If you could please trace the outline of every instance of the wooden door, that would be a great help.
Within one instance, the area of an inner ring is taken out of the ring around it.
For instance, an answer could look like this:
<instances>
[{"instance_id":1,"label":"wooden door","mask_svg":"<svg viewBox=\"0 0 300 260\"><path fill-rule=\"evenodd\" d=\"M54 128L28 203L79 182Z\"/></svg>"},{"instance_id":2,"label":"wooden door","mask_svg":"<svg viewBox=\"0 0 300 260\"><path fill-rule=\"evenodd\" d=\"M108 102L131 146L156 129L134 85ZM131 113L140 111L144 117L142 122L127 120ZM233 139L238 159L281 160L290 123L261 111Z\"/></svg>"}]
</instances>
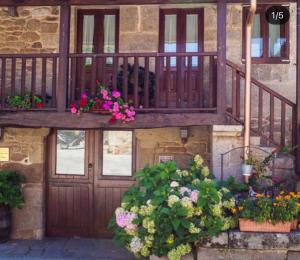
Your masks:
<instances>
[{"instance_id":1,"label":"wooden door","mask_svg":"<svg viewBox=\"0 0 300 260\"><path fill-rule=\"evenodd\" d=\"M119 19L119 11L112 9L105 9L101 10L78 10L77 35L77 53L82 54L113 54L118 52ZM76 83L77 87L75 95L78 99L80 96L80 92L84 91L91 92L91 85L96 83L92 81L97 79L105 85L110 84L112 72L112 65L113 57L102 57L98 56L96 57L84 57L76 59L77 75Z\"/></svg>"},{"instance_id":2,"label":"wooden door","mask_svg":"<svg viewBox=\"0 0 300 260\"><path fill-rule=\"evenodd\" d=\"M134 171L134 167L135 163L133 154L135 154L133 132L129 131L98 131L96 134L95 172L94 181L94 197L95 199L94 204L95 232L97 237L111 237L111 233L107 228L108 223L114 211L121 203L122 194L134 183L132 174ZM123 158L119 158L118 154L122 154ZM108 166L111 162L113 167Z\"/></svg>"},{"instance_id":3,"label":"wooden door","mask_svg":"<svg viewBox=\"0 0 300 260\"><path fill-rule=\"evenodd\" d=\"M99 131L59 130L53 132L49 139L49 162L47 184L47 235L51 236L74 237L72 236L87 237L110 237L111 233L107 228L108 223L114 211L120 204L123 193L133 184L132 174L133 170L133 139L131 131Z\"/></svg>"},{"instance_id":4,"label":"wooden door","mask_svg":"<svg viewBox=\"0 0 300 260\"><path fill-rule=\"evenodd\" d=\"M174 108L198 108L203 106L204 99L203 80L203 57L192 56L176 56L176 53L203 52L204 28L204 14L203 9L162 9L160 12L160 20L159 47L161 53L169 53L169 56L164 59L162 66L164 69L163 77L164 83L164 88L161 94L161 104L163 107ZM192 98L187 97L189 92ZM191 75L188 74L190 70Z\"/></svg>"},{"instance_id":5,"label":"wooden door","mask_svg":"<svg viewBox=\"0 0 300 260\"><path fill-rule=\"evenodd\" d=\"M62 236L66 237L75 236L82 236L87 237L92 233L93 213L93 179L91 150L92 146L93 132L74 130L67 131L59 130L54 132L49 139L49 164L47 188L47 235L52 236Z\"/></svg>"}]
</instances>

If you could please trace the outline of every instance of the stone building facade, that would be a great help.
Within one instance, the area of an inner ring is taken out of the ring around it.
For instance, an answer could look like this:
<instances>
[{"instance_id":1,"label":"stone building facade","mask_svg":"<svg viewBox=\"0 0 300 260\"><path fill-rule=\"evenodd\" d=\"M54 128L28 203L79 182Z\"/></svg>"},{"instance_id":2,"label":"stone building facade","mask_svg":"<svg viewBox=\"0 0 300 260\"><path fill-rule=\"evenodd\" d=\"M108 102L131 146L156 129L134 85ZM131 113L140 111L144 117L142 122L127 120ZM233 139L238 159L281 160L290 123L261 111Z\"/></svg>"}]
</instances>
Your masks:
<instances>
[{"instance_id":1,"label":"stone building facade","mask_svg":"<svg viewBox=\"0 0 300 260\"><path fill-rule=\"evenodd\" d=\"M10 162L0 163L0 168L17 170L26 177L26 183L24 184L25 204L23 208L14 210L13 232L12 238L43 238L45 234L45 217L47 162L47 146L46 141L51 129L41 129L5 128L0 147L10 147ZM179 167L186 167L194 154L201 154L204 158L207 165L211 166L218 177L220 177L220 154L234 147L242 145L242 127L214 126L194 126L188 128L189 137L186 143L182 142L179 127L150 129L139 129L133 130L137 145L136 152L136 169L141 169L147 164L156 163L161 155L173 156ZM59 48L59 7L17 7L17 16L10 16L8 7L0 7L0 53L57 53ZM217 43L217 11L214 4L182 4L182 5L108 6L120 10L119 52L158 52L159 24L159 9L164 8L189 8L204 7L204 51L216 51ZM289 99L295 102L296 68L296 8L295 4L290 4L291 19L290 24L290 64L253 64L253 75L260 81ZM227 22L227 58L242 67L242 4L229 4ZM77 22L76 11L80 8L107 8L107 6L100 6L78 7L74 6L71 13L71 28L70 51L74 52L76 44L76 26ZM228 104L230 101L230 82L227 82L228 90ZM229 166L226 174L230 174L231 169Z\"/></svg>"}]
</instances>

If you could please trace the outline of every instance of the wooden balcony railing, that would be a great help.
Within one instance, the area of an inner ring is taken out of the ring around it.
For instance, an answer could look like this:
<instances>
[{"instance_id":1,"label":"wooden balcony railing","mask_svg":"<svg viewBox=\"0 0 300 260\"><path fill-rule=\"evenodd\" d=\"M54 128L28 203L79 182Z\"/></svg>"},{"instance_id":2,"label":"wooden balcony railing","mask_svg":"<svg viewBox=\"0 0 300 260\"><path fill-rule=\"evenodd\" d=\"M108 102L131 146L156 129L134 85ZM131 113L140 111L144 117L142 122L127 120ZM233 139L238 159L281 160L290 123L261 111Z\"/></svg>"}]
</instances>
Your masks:
<instances>
[{"instance_id":1,"label":"wooden balcony railing","mask_svg":"<svg viewBox=\"0 0 300 260\"><path fill-rule=\"evenodd\" d=\"M38 96L42 98L45 104L44 110L51 110L56 109L57 104L56 103L57 78L58 72L58 54L0 54L0 95L0 109L5 110L9 110L7 99L10 96L30 94Z\"/></svg>"},{"instance_id":2,"label":"wooden balcony railing","mask_svg":"<svg viewBox=\"0 0 300 260\"><path fill-rule=\"evenodd\" d=\"M91 95L95 94L97 90L94 82L97 78L104 85L110 85L111 87L120 91L125 101L132 101L136 109L146 112L153 111L165 112L202 111L216 111L216 53L130 53L128 54L70 54L69 59L70 73L68 97L69 102L76 102L80 97L80 93L87 92Z\"/></svg>"},{"instance_id":3,"label":"wooden balcony railing","mask_svg":"<svg viewBox=\"0 0 300 260\"><path fill-rule=\"evenodd\" d=\"M94 96L98 90L94 81L99 80L104 85L120 90L125 101L131 101L137 110L143 112L212 112L216 111L216 89L216 73L217 53L213 52L205 53L168 53L164 54L156 53L105 54L68 54L68 84L58 84L59 66L59 54L0 54L0 110L11 110L6 101L9 96L30 94L41 97L46 106L37 110L56 110L58 106L58 86L64 88L67 97L65 106L67 110L70 104L79 100L82 91Z\"/></svg>"},{"instance_id":4,"label":"wooden balcony railing","mask_svg":"<svg viewBox=\"0 0 300 260\"><path fill-rule=\"evenodd\" d=\"M251 80L251 97L252 101L251 108L251 131L261 137L263 142L268 145L282 146L291 146L296 144L296 104L295 104L283 96L253 78ZM244 98L245 75L244 71L235 64L227 60L227 66L230 70L227 72L231 73L231 82L232 92L231 96L232 100L232 104L230 113L234 119L243 124L244 120L243 105L244 107Z\"/></svg>"}]
</instances>

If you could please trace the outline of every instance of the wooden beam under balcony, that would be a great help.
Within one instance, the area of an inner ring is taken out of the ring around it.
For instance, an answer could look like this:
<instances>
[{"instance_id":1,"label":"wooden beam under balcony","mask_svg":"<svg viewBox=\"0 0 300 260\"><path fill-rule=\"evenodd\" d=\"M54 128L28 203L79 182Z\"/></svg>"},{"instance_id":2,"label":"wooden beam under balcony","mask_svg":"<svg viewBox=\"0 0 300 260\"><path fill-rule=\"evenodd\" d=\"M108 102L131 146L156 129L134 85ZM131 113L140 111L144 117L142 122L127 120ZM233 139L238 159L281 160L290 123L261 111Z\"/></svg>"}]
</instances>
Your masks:
<instances>
[{"instance_id":1,"label":"wooden beam under balcony","mask_svg":"<svg viewBox=\"0 0 300 260\"><path fill-rule=\"evenodd\" d=\"M68 0L68 5L132 5L155 4L173 4L194 3L216 3L218 0ZM57 6L62 4L62 0L0 0L0 6ZM248 1L238 0L228 0L227 3L243 3L247 5ZM275 4L279 1L273 0L258 0L258 3L271 3ZM298 0L287 0L279 2L284 2L288 3L289 2L295 2Z\"/></svg>"},{"instance_id":2,"label":"wooden beam under balcony","mask_svg":"<svg viewBox=\"0 0 300 260\"><path fill-rule=\"evenodd\" d=\"M39 111L25 112L3 112L0 113L0 127L26 127L37 128L42 127L64 129L97 129L104 128L137 129L157 128L166 127L179 127L190 126L205 125L226 124L226 117L223 115L212 113L179 113L169 114L157 113L139 114L136 116L136 120L127 124L118 123L113 125L108 123L110 116L101 115L90 113L86 113L79 116L73 115L69 112L43 112Z\"/></svg>"}]
</instances>

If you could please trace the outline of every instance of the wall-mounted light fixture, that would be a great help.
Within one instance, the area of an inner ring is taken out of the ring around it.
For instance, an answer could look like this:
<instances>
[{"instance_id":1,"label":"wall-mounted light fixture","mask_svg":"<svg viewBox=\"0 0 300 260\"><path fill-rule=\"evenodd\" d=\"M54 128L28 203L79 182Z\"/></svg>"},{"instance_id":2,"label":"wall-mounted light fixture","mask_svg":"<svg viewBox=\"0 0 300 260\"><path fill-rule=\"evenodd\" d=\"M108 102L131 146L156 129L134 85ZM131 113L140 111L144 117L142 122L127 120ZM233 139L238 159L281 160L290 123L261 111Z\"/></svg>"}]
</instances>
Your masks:
<instances>
[{"instance_id":1,"label":"wall-mounted light fixture","mask_svg":"<svg viewBox=\"0 0 300 260\"><path fill-rule=\"evenodd\" d=\"M183 127L181 128L180 129L180 134L181 140L183 144L187 143L189 135L189 132L187 127Z\"/></svg>"}]
</instances>

